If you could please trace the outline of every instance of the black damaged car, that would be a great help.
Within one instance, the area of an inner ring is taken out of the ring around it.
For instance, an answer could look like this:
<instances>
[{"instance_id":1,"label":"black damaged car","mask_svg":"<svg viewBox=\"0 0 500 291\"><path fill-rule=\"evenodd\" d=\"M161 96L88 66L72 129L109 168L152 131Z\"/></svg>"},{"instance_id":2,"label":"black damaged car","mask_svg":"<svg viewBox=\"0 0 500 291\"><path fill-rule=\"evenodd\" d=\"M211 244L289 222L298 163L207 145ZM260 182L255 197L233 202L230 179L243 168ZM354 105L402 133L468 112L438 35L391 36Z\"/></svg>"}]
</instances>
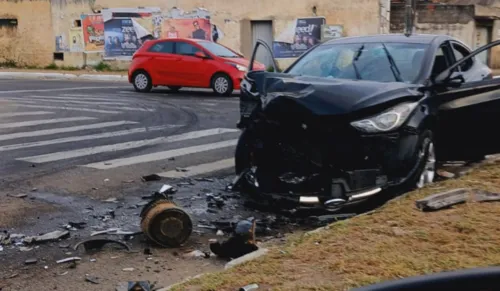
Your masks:
<instances>
[{"instance_id":1,"label":"black damaged car","mask_svg":"<svg viewBox=\"0 0 500 291\"><path fill-rule=\"evenodd\" d=\"M495 127L500 125L500 79L493 78L492 70L476 56L500 43L496 41L473 51L460 41L445 35L404 35L390 34L343 38L326 42L310 49L283 72L277 72L278 67L273 59L275 72L253 71L252 66L257 50L262 47L272 54L268 45L259 40L254 50L249 69L242 83L240 102L240 119L238 126L242 131L235 154L236 171L248 191L277 199L280 207L291 206L319 207L335 211L378 194L390 187L401 186L407 189L423 187L435 179L436 161L459 161L480 160L486 155L500 152L500 139L496 135Z\"/></svg>"}]
</instances>

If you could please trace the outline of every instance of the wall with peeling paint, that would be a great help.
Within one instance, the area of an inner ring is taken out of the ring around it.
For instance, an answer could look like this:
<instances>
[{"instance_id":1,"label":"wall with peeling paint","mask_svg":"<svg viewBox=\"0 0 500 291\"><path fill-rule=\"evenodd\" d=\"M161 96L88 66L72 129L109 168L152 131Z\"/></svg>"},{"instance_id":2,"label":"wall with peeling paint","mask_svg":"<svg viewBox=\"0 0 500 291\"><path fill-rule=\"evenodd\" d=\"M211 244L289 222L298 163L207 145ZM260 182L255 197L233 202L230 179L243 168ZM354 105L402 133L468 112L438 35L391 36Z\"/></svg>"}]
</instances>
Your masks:
<instances>
[{"instance_id":1,"label":"wall with peeling paint","mask_svg":"<svg viewBox=\"0 0 500 291\"><path fill-rule=\"evenodd\" d=\"M52 28L50 13L50 3L47 1L12 1L0 0L0 19L18 19L18 25L16 29L10 29L0 28L0 63L13 62L23 65L45 65L52 62L52 56L55 46L55 39L51 32Z\"/></svg>"},{"instance_id":2,"label":"wall with peeling paint","mask_svg":"<svg viewBox=\"0 0 500 291\"><path fill-rule=\"evenodd\" d=\"M209 16L212 23L216 25L224 34L224 38L219 42L247 55L251 50L251 34L242 34L243 23L255 20L271 20L273 24L273 34L277 35L298 17L325 16L327 24L334 24L343 25L345 34L349 36L373 34L387 31L381 23L385 21L387 28L388 14L388 0L316 0L312 1L300 0L195 0L143 0L139 2L135 0L60 0L7 2L0 0L0 11L9 11L14 10L25 14L21 17L29 17L30 13L35 14L38 21L30 21L30 29L37 29L37 37L45 41L43 46L52 52L42 50L43 55L37 62L49 63L54 49L56 35L68 41L68 32L75 24L75 20L80 19L81 14L95 13L105 8L131 8L140 6L145 7L159 7L163 12L164 17L171 17L176 18L196 15L204 17ZM28 55L32 55L40 50L33 49ZM7 9L5 3L9 3L11 8Z\"/></svg>"}]
</instances>

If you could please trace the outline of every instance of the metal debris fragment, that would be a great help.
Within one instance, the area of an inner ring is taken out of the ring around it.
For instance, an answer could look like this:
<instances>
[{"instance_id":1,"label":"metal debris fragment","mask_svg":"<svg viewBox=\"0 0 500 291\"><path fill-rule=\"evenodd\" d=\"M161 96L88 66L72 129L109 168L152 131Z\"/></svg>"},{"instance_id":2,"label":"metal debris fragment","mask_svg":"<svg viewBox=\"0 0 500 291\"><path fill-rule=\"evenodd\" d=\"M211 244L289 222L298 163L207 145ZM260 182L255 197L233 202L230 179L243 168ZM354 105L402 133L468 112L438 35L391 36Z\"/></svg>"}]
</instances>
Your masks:
<instances>
[{"instance_id":1,"label":"metal debris fragment","mask_svg":"<svg viewBox=\"0 0 500 291\"><path fill-rule=\"evenodd\" d=\"M67 258L56 261L57 264L68 263L72 263L78 261L82 260L81 259L80 257L71 257Z\"/></svg>"},{"instance_id":2,"label":"metal debris fragment","mask_svg":"<svg viewBox=\"0 0 500 291\"><path fill-rule=\"evenodd\" d=\"M25 198L29 195L25 194L8 194L7 196L15 198Z\"/></svg>"},{"instance_id":3,"label":"metal debris fragment","mask_svg":"<svg viewBox=\"0 0 500 291\"><path fill-rule=\"evenodd\" d=\"M433 211L451 207L451 206L468 202L466 201L479 202L485 202L500 201L500 193L495 193L477 189L460 188L432 195L420 200L416 201L416 207L422 211Z\"/></svg>"},{"instance_id":4,"label":"metal debris fragment","mask_svg":"<svg viewBox=\"0 0 500 291\"><path fill-rule=\"evenodd\" d=\"M35 258L32 258L25 260L24 264L27 265L29 265L36 264L38 260Z\"/></svg>"},{"instance_id":5,"label":"metal debris fragment","mask_svg":"<svg viewBox=\"0 0 500 291\"><path fill-rule=\"evenodd\" d=\"M36 243L41 243L46 242L55 241L69 237L70 235L69 231L52 231L54 232L47 233L43 235L38 236L26 237L22 240L27 244Z\"/></svg>"},{"instance_id":6,"label":"metal debris fragment","mask_svg":"<svg viewBox=\"0 0 500 291\"><path fill-rule=\"evenodd\" d=\"M123 268L122 270L127 272L131 272L135 270L134 268Z\"/></svg>"},{"instance_id":7,"label":"metal debris fragment","mask_svg":"<svg viewBox=\"0 0 500 291\"><path fill-rule=\"evenodd\" d=\"M256 284L251 284L240 288L239 291L246 291L255 290L259 288L260 287Z\"/></svg>"},{"instance_id":8,"label":"metal debris fragment","mask_svg":"<svg viewBox=\"0 0 500 291\"><path fill-rule=\"evenodd\" d=\"M155 174L150 174L152 175L148 175L144 176L141 178L143 182L156 181L158 181L162 179L159 175Z\"/></svg>"},{"instance_id":9,"label":"metal debris fragment","mask_svg":"<svg viewBox=\"0 0 500 291\"><path fill-rule=\"evenodd\" d=\"M85 276L85 280L91 283L96 284L100 284L100 281L98 277L93 276L86 274Z\"/></svg>"}]
</instances>

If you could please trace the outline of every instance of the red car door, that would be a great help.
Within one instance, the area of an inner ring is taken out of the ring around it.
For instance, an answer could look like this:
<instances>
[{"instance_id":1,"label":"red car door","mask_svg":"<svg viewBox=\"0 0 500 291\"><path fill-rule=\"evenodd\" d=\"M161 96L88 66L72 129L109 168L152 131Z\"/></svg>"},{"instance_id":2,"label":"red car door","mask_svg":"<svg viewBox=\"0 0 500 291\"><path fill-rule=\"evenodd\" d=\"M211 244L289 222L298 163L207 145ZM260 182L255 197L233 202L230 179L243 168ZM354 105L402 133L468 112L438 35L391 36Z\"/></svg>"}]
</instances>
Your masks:
<instances>
[{"instance_id":1,"label":"red car door","mask_svg":"<svg viewBox=\"0 0 500 291\"><path fill-rule=\"evenodd\" d=\"M178 83L179 81L178 77L175 70L176 65L180 59L180 56L175 54L175 43L171 41L164 41L156 44L151 47L150 52L153 53L153 57L150 61L150 71L153 81L153 85L170 85Z\"/></svg>"},{"instance_id":2,"label":"red car door","mask_svg":"<svg viewBox=\"0 0 500 291\"><path fill-rule=\"evenodd\" d=\"M205 58L201 58L195 55L196 52L204 51L202 49L188 42L178 41L175 46L176 50L176 54L180 57L175 67L175 71L177 72L177 76L182 83L176 84L176 85L188 87L210 87L210 70L212 59Z\"/></svg>"}]
</instances>

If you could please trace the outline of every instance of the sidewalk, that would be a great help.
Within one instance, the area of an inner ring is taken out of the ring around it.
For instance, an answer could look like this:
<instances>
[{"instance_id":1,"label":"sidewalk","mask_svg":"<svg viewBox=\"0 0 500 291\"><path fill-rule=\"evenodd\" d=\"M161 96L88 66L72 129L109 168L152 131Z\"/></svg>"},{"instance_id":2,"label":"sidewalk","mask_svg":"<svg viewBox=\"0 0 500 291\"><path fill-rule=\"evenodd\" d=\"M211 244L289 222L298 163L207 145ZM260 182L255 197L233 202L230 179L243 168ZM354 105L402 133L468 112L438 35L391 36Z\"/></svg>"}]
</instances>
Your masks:
<instances>
[{"instance_id":1,"label":"sidewalk","mask_svg":"<svg viewBox=\"0 0 500 291\"><path fill-rule=\"evenodd\" d=\"M0 79L31 79L54 80L77 80L100 81L113 81L128 82L127 72L102 72L83 70L70 71L68 70L58 70L14 69L0 69Z\"/></svg>"}]
</instances>

